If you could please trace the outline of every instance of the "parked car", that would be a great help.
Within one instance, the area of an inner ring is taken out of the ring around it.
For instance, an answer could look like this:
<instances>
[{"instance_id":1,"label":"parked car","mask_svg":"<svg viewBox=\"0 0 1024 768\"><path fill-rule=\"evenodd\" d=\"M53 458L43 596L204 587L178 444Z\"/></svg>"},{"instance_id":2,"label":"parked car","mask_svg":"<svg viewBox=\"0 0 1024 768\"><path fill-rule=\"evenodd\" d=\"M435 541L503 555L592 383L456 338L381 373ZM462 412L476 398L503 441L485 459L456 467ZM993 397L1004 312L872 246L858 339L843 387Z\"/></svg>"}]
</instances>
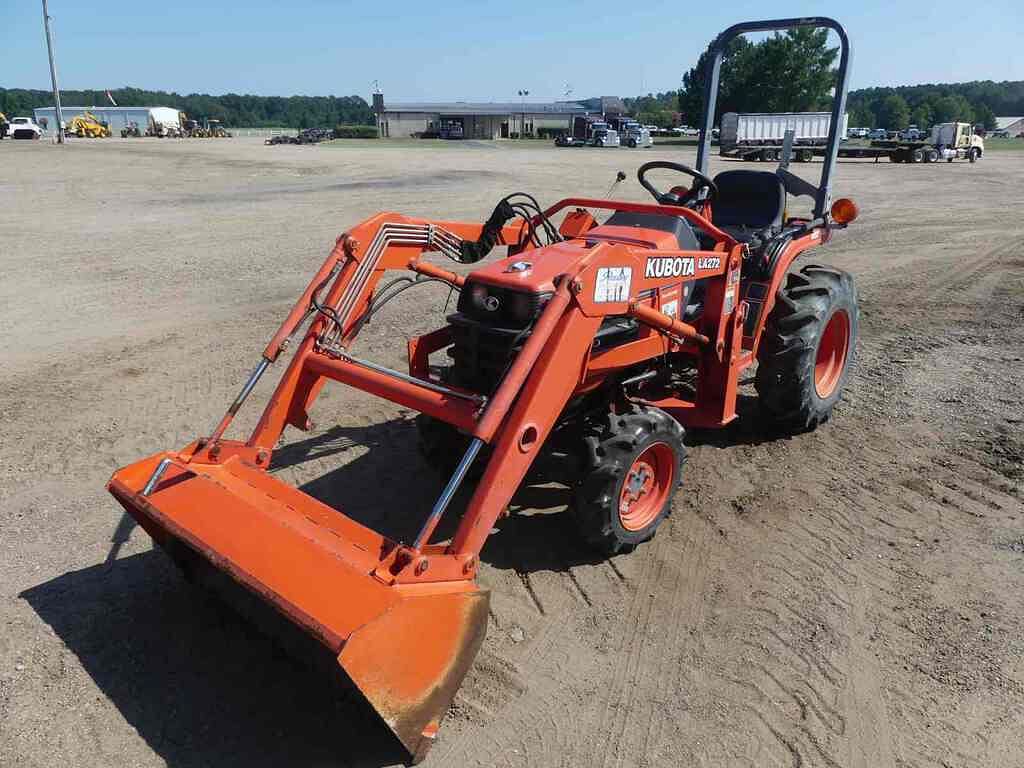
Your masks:
<instances>
[{"instance_id":1,"label":"parked car","mask_svg":"<svg viewBox=\"0 0 1024 768\"><path fill-rule=\"evenodd\" d=\"M10 119L8 131L12 138L17 139L39 139L42 134L42 130L35 122L33 118L27 117L14 117Z\"/></svg>"},{"instance_id":2,"label":"parked car","mask_svg":"<svg viewBox=\"0 0 1024 768\"><path fill-rule=\"evenodd\" d=\"M322 141L329 140L334 138L333 130L324 128L309 128L301 130L296 138L296 143L301 144L313 144Z\"/></svg>"},{"instance_id":3,"label":"parked car","mask_svg":"<svg viewBox=\"0 0 1024 768\"><path fill-rule=\"evenodd\" d=\"M563 134L556 137L554 142L557 147L581 147L586 146L587 140L583 138L567 134Z\"/></svg>"},{"instance_id":4,"label":"parked car","mask_svg":"<svg viewBox=\"0 0 1024 768\"><path fill-rule=\"evenodd\" d=\"M847 132L847 137L851 139L865 139L869 137L871 130L865 127L856 127L854 128L849 128Z\"/></svg>"},{"instance_id":5,"label":"parked car","mask_svg":"<svg viewBox=\"0 0 1024 768\"><path fill-rule=\"evenodd\" d=\"M884 140L888 138L888 133L885 129L881 128L876 128L869 131L868 138L872 140Z\"/></svg>"}]
</instances>

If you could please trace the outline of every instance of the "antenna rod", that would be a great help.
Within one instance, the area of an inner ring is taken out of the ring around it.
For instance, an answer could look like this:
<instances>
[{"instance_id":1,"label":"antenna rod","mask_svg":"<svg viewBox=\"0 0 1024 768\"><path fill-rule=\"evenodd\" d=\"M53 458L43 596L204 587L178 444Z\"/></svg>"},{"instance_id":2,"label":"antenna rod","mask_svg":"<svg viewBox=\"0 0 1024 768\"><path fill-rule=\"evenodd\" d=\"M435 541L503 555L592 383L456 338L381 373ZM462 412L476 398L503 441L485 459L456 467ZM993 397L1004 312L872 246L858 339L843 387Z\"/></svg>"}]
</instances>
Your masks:
<instances>
[{"instance_id":1,"label":"antenna rod","mask_svg":"<svg viewBox=\"0 0 1024 768\"><path fill-rule=\"evenodd\" d=\"M64 142L64 128L56 69L54 61L53 48L50 26L50 17L48 13L47 0L42 0L44 23L48 52L50 70L55 106L55 111L57 126L57 142L63 144Z\"/></svg>"}]
</instances>

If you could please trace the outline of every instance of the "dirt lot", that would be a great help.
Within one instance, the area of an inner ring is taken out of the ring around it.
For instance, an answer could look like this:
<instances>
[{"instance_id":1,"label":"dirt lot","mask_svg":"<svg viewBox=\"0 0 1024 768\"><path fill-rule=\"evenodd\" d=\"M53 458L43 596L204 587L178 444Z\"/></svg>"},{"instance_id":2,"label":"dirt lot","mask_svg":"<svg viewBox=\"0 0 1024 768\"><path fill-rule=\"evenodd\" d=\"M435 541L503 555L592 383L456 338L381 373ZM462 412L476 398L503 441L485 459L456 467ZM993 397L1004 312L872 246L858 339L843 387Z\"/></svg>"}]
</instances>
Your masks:
<instances>
[{"instance_id":1,"label":"dirt lot","mask_svg":"<svg viewBox=\"0 0 1024 768\"><path fill-rule=\"evenodd\" d=\"M486 546L482 579L494 591L487 640L428 761L429 766L1018 766L1024 764L1024 222L1024 154L1006 153L969 165L840 164L835 192L859 200L862 219L814 257L855 273L863 302L857 374L834 419L813 434L773 441L760 431L752 408L725 434L692 434L686 481L671 518L655 540L611 561L596 560L578 545L559 496L527 491ZM622 196L643 199L631 172L644 159L692 160L692 150L560 150L470 143L425 149L413 146L265 147L254 140L172 142L111 140L56 146L5 141L0 146L0 325L7 340L0 381L0 766L383 766L397 753L359 704L343 698L205 595L190 588L103 490L113 468L211 430L283 314L342 229L379 209L482 220L505 192L528 189L545 202L574 193L603 196L618 167L631 174ZM417 457L409 414L335 386L317 403L315 433L287 433L276 471L324 499L341 499L356 515L384 508L421 516L437 482ZM367 354L396 365L408 336L434 325L446 298L442 291L391 308L367 330ZM255 422L256 403L243 412L243 427Z\"/></svg>"}]
</instances>

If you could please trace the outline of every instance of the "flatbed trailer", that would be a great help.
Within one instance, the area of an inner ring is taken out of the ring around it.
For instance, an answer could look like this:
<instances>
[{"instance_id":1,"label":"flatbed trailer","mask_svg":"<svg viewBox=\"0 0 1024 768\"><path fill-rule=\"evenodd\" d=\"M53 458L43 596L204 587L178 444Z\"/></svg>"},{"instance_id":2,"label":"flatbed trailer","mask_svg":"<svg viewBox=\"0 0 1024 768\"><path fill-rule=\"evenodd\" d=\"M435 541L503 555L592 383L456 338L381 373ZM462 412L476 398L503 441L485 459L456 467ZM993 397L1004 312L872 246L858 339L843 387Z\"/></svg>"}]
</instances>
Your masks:
<instances>
[{"instance_id":1,"label":"flatbed trailer","mask_svg":"<svg viewBox=\"0 0 1024 768\"><path fill-rule=\"evenodd\" d=\"M981 157L981 152L973 153L969 150L943 150L925 141L907 141L879 140L867 145L840 145L837 157L846 158L874 159L877 163L881 158L896 163L925 163L938 162L944 159L949 163L958 158L974 162ZM777 162L782 159L782 148L773 146L739 145L721 153L725 157L747 161ZM805 145L793 145L791 159L795 162L810 162L816 157L825 157L826 147L819 145Z\"/></svg>"},{"instance_id":2,"label":"flatbed trailer","mask_svg":"<svg viewBox=\"0 0 1024 768\"><path fill-rule=\"evenodd\" d=\"M778 162L782 157L782 147L772 144L738 144L719 150L722 157L749 161ZM818 144L796 143L792 149L792 159L797 162L811 162L815 156L822 157L825 153L826 145Z\"/></svg>"},{"instance_id":3,"label":"flatbed trailer","mask_svg":"<svg viewBox=\"0 0 1024 768\"><path fill-rule=\"evenodd\" d=\"M817 113L747 114L726 113L722 118L723 140L720 149L720 156L749 161L776 162L782 160L784 140L779 133L784 130L792 143L790 160L794 162L810 162L816 157L827 157L827 143L821 137L828 129L828 116ZM850 143L844 139L836 151L839 158L873 158L876 162L883 157L894 163L928 163L961 159L974 163L984 155L984 142L969 123L951 122L933 125L930 137L917 140L875 140L866 145Z\"/></svg>"},{"instance_id":4,"label":"flatbed trailer","mask_svg":"<svg viewBox=\"0 0 1024 768\"><path fill-rule=\"evenodd\" d=\"M887 158L890 162L901 163L930 163L942 161L952 162L956 159L965 159L972 163L982 156L982 151L975 146L967 149L936 146L926 141L883 141L879 140L866 147L839 147L838 156L845 158L874 158L876 162L881 158Z\"/></svg>"}]
</instances>

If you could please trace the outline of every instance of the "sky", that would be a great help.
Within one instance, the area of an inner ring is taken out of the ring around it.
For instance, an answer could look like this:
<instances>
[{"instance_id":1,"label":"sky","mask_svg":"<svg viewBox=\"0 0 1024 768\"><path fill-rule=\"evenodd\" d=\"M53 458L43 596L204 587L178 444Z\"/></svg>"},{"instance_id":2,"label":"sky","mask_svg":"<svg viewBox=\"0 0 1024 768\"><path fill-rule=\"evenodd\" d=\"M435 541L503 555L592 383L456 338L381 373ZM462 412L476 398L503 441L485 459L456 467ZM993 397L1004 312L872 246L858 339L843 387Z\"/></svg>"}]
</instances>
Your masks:
<instances>
[{"instance_id":1,"label":"sky","mask_svg":"<svg viewBox=\"0 0 1024 768\"><path fill-rule=\"evenodd\" d=\"M842 3L688 3L677 0L590 0L585 3L523 0L501 3L472 0L326 2L322 0L224 2L185 0L164 3L106 0L99 5L78 0L49 0L61 89L136 87L185 93L284 95L360 95L368 99L377 81L387 101L444 100L519 101L518 90L529 90L529 101L609 95L628 96L674 89L714 36L735 22L770 17L830 14L846 26L854 51L851 87L979 80L1024 80L1024 6L1017 0L970 3L933 0L914 2L855 0ZM0 5L0 87L50 88L40 2L1 0Z\"/></svg>"}]
</instances>

